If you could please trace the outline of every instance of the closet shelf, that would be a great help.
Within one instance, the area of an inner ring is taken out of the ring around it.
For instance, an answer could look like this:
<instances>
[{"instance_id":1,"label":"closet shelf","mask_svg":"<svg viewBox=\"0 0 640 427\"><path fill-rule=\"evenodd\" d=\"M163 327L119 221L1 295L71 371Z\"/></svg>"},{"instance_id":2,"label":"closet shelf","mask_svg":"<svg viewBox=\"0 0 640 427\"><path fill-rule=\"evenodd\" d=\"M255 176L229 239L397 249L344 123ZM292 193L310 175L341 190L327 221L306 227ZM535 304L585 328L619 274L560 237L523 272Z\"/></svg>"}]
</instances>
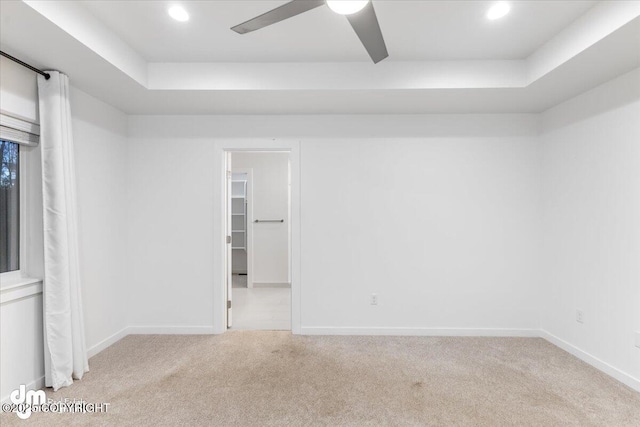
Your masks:
<instances>
[{"instance_id":1,"label":"closet shelf","mask_svg":"<svg viewBox=\"0 0 640 427\"><path fill-rule=\"evenodd\" d=\"M247 193L247 181L232 179L232 188L231 195L232 201L231 206L232 224L230 224L232 238L231 249L240 250L246 250L247 244L247 201L246 197Z\"/></svg>"}]
</instances>

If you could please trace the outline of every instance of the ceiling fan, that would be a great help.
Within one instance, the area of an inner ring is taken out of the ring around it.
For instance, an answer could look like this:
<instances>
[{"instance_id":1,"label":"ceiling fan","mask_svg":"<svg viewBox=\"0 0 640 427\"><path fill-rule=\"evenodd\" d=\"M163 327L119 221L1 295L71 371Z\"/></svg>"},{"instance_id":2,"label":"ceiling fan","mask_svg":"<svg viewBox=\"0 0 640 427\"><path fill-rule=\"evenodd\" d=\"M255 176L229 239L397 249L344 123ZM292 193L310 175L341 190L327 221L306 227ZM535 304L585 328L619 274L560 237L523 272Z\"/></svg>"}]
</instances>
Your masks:
<instances>
[{"instance_id":1,"label":"ceiling fan","mask_svg":"<svg viewBox=\"0 0 640 427\"><path fill-rule=\"evenodd\" d=\"M256 17L231 28L234 31L240 34L245 34L268 26L316 8L326 4L333 11L346 17L375 64L386 58L388 54L373 5L370 0L292 0L285 4Z\"/></svg>"}]
</instances>

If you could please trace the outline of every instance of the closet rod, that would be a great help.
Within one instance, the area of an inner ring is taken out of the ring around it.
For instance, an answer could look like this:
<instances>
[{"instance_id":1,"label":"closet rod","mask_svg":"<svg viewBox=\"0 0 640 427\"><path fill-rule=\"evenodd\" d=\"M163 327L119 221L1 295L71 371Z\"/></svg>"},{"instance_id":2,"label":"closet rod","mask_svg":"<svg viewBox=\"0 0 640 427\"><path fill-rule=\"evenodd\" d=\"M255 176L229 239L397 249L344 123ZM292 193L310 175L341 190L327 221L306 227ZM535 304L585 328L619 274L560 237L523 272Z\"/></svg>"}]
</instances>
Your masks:
<instances>
[{"instance_id":1,"label":"closet rod","mask_svg":"<svg viewBox=\"0 0 640 427\"><path fill-rule=\"evenodd\" d=\"M50 77L50 74L49 74L30 65L6 53L2 51L0 51L0 55L5 57L39 74L44 76L47 81Z\"/></svg>"}]
</instances>

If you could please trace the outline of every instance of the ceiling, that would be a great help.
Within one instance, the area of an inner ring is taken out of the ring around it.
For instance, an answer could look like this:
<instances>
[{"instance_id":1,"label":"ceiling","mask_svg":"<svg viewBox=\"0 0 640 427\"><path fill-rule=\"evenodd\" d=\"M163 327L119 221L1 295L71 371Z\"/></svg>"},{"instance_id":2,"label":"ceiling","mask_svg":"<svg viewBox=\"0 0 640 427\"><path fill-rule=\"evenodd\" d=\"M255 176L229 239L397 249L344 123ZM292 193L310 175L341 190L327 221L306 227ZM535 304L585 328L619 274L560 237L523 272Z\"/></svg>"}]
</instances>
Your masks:
<instances>
[{"instance_id":1,"label":"ceiling","mask_svg":"<svg viewBox=\"0 0 640 427\"><path fill-rule=\"evenodd\" d=\"M181 2L191 13L191 21L180 24L165 15L169 2L143 1L76 2L66 1L0 1L0 49L44 69L58 69L68 74L74 86L130 114L401 114L424 113L537 113L640 66L640 1L546 1L524 2L512 1L512 13L500 21L488 22L483 16L490 2L441 1L374 1L376 9L391 57L374 66L344 19L323 7L252 34L237 35L228 28L284 2L278 1L217 1Z\"/></svg>"},{"instance_id":2,"label":"ceiling","mask_svg":"<svg viewBox=\"0 0 640 427\"><path fill-rule=\"evenodd\" d=\"M190 22L182 23L171 20L166 12L168 1L98 1L83 1L85 7L149 62L299 62L370 61L368 56L345 18L335 14L327 7L321 7L251 34L240 35L230 31L230 27L281 5L285 1L186 1L181 3L191 16ZM374 4L390 55L389 61L454 60L487 59L495 60L512 59L524 59L593 6L596 1L515 1L508 19L489 21L483 16L494 1L429 1L375 0Z\"/></svg>"}]
</instances>

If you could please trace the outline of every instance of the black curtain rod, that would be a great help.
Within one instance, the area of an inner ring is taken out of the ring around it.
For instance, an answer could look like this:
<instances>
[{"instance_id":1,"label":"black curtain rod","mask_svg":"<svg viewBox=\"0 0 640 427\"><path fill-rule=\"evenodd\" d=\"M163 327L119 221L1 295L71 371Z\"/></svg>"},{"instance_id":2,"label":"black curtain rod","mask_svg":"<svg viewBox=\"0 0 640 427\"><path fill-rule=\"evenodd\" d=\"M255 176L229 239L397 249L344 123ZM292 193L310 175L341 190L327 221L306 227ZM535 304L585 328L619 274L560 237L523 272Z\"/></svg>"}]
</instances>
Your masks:
<instances>
[{"instance_id":1,"label":"black curtain rod","mask_svg":"<svg viewBox=\"0 0 640 427\"><path fill-rule=\"evenodd\" d=\"M0 55L5 57L31 70L39 74L44 76L47 81L50 77L50 74L49 74L30 65L6 53L2 51L0 51Z\"/></svg>"}]
</instances>

